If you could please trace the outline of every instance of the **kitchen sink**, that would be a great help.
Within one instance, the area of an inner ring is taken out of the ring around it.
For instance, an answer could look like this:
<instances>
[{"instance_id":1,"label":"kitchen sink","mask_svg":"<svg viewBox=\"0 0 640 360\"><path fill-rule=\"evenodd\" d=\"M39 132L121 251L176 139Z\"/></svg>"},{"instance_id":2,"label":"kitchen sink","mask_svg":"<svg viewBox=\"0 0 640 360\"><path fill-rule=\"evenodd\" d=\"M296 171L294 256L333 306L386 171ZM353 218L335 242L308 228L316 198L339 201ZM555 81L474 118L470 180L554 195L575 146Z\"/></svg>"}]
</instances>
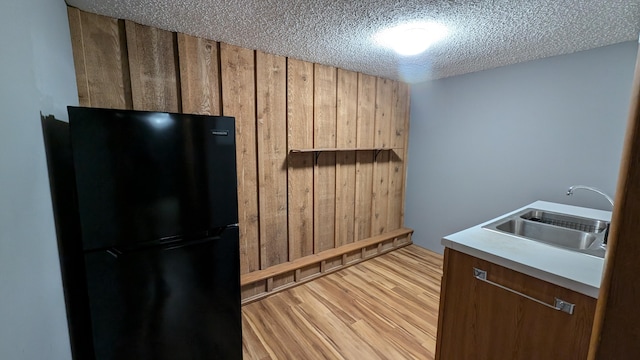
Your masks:
<instances>
[{"instance_id":1,"label":"kitchen sink","mask_svg":"<svg viewBox=\"0 0 640 360\"><path fill-rule=\"evenodd\" d=\"M605 231L608 225L608 222L601 220L591 219L556 213L533 209L522 214L520 218L533 221L581 231L593 233L599 233Z\"/></svg>"},{"instance_id":2,"label":"kitchen sink","mask_svg":"<svg viewBox=\"0 0 640 360\"><path fill-rule=\"evenodd\" d=\"M521 219L512 219L496 225L496 229L504 232L560 246L578 249L587 249L596 239L596 234L568 229L560 227L537 222L533 222Z\"/></svg>"},{"instance_id":3,"label":"kitchen sink","mask_svg":"<svg viewBox=\"0 0 640 360\"><path fill-rule=\"evenodd\" d=\"M551 245L600 257L604 257L605 252L604 245L609 223L606 221L579 217L529 208L514 214L507 216L485 226L483 228Z\"/></svg>"}]
</instances>

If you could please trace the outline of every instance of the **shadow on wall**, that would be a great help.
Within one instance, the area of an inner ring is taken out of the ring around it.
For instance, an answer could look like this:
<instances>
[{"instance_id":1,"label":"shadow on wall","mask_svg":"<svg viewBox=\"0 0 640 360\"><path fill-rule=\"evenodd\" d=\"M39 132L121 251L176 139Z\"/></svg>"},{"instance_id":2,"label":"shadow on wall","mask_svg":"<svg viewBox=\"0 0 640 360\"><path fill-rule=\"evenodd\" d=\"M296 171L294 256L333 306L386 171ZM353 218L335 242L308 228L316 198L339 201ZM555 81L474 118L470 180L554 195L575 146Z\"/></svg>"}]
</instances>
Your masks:
<instances>
[{"instance_id":1,"label":"shadow on wall","mask_svg":"<svg viewBox=\"0 0 640 360\"><path fill-rule=\"evenodd\" d=\"M70 336L73 358L89 358L93 356L91 332L76 331L76 329L90 329L90 311L85 300L87 288L84 276L85 272L84 268L78 210L76 205L75 180L68 122L56 119L51 115L46 116L41 114L41 120L45 146L56 232L67 315L67 321L70 332L78 335Z\"/></svg>"}]
</instances>

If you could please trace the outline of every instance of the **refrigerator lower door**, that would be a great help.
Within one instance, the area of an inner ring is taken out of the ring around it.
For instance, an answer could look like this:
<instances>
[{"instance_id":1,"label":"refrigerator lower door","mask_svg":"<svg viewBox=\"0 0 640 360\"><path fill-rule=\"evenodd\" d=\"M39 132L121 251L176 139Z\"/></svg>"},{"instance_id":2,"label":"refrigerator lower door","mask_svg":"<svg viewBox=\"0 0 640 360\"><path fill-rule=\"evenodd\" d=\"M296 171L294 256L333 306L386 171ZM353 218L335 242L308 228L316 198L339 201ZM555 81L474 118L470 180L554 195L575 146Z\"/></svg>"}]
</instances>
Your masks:
<instances>
[{"instance_id":1,"label":"refrigerator lower door","mask_svg":"<svg viewBox=\"0 0 640 360\"><path fill-rule=\"evenodd\" d=\"M149 360L176 359L242 359L242 351L239 269L238 228L229 228L219 237L149 248L142 250L120 253L114 250L93 252L85 254L92 332L96 360L124 359Z\"/></svg>"}]
</instances>

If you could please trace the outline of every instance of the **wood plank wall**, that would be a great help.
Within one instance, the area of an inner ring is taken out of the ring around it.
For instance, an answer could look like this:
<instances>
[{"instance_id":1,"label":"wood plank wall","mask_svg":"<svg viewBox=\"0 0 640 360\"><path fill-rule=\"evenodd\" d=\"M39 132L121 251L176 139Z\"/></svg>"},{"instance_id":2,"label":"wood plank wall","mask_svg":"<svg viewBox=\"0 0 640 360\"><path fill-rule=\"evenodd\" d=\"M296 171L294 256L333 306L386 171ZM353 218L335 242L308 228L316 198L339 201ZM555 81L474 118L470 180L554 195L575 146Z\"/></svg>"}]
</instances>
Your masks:
<instances>
[{"instance_id":1,"label":"wood plank wall","mask_svg":"<svg viewBox=\"0 0 640 360\"><path fill-rule=\"evenodd\" d=\"M89 13L68 7L80 106L234 116L236 118L239 214L242 275L250 274L403 228L404 189L408 126L409 89L407 84L332 67L274 55ZM252 298L271 289L285 286L296 280L367 257L381 247L376 245L361 253L350 246L351 252L306 268L288 272L243 286L243 298ZM377 154L373 151L322 152L317 158L314 153L290 153L290 149L349 147L398 147ZM410 243L409 235L402 242L395 238L383 243L383 250Z\"/></svg>"}]
</instances>

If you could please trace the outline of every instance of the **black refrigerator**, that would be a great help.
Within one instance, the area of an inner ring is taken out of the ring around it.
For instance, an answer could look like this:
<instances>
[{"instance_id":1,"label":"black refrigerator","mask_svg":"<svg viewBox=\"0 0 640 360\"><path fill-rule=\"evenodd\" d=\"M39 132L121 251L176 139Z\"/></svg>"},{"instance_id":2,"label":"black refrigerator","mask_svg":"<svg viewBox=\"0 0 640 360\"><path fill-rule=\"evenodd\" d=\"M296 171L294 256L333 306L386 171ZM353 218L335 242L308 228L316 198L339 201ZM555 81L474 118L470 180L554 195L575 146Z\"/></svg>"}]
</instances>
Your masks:
<instances>
[{"instance_id":1,"label":"black refrigerator","mask_svg":"<svg viewBox=\"0 0 640 360\"><path fill-rule=\"evenodd\" d=\"M69 267L62 260L64 285L74 289L65 289L74 354L77 359L242 359L239 258L239 237L237 206L234 118L226 117L90 108L68 107L70 145L75 184L78 239L60 242L61 256L67 253Z\"/></svg>"}]
</instances>

